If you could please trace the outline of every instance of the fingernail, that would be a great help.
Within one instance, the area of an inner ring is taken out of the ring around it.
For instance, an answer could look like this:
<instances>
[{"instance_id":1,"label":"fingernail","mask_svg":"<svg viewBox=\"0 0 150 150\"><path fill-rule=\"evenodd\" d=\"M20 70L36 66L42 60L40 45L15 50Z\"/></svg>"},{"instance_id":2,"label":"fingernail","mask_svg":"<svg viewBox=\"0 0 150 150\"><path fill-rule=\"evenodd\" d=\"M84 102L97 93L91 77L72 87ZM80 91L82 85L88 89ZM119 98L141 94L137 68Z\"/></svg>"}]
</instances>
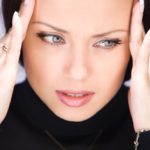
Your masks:
<instances>
[{"instance_id":1,"label":"fingernail","mask_svg":"<svg viewBox=\"0 0 150 150\"><path fill-rule=\"evenodd\" d=\"M139 0L140 4L140 9L143 14L144 8L144 0Z\"/></svg>"},{"instance_id":2,"label":"fingernail","mask_svg":"<svg viewBox=\"0 0 150 150\"><path fill-rule=\"evenodd\" d=\"M18 12L15 11L13 15L12 24L14 26L16 26L18 23L20 18L19 17Z\"/></svg>"}]
</instances>

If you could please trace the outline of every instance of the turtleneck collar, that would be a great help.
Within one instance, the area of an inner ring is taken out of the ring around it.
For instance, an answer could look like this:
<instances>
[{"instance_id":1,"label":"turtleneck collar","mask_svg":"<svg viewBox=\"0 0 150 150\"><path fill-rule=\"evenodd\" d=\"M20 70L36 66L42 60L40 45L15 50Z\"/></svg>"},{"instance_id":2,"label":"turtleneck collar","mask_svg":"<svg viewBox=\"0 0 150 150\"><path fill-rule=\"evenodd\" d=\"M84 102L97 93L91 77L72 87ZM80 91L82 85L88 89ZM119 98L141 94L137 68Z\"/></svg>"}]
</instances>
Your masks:
<instances>
[{"instance_id":1,"label":"turtleneck collar","mask_svg":"<svg viewBox=\"0 0 150 150\"><path fill-rule=\"evenodd\" d=\"M97 132L100 130L104 133L114 132L112 131L116 128L122 123L124 118L128 115L129 111L128 110L127 93L128 89L126 87L122 86L118 92L106 106L92 117L84 121L80 122L72 122L64 120L55 115L40 99L33 90L29 84L27 80L25 82L16 86L14 92L12 103L12 108L21 119L35 128L38 129L45 131L46 130L48 131L57 137L69 138L73 137L84 136L92 134Z\"/></svg>"}]
</instances>

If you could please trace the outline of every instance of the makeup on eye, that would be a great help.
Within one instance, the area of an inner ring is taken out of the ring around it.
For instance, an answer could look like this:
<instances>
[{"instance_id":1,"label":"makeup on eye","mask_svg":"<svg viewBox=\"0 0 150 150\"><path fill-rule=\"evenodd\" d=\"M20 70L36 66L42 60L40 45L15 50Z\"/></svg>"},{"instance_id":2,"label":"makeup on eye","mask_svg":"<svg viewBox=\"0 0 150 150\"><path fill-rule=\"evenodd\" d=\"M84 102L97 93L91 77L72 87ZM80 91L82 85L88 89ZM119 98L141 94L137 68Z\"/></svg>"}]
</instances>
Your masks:
<instances>
[{"instance_id":1,"label":"makeup on eye","mask_svg":"<svg viewBox=\"0 0 150 150\"><path fill-rule=\"evenodd\" d=\"M124 41L124 38L119 38L123 36L124 37L126 37L127 36L129 32L128 30L123 28L119 28L119 29L106 30L105 32L91 35L92 38L100 39L104 39L102 40L96 40L99 41L93 44L93 45L95 48L110 49L115 47L126 42L121 42ZM47 26L50 30L54 30L54 32L50 33L46 31L41 32L37 33L37 34L40 39L48 44L51 44L53 46L58 46L62 45L66 43L65 40L64 36L61 35L65 34L65 35L70 33L70 32L63 28L60 28L59 26L51 24L46 22L40 21L34 21L33 20L32 25L36 25L41 26L41 25L47 28ZM107 38L103 38L107 36ZM54 33L57 32L59 33Z\"/></svg>"},{"instance_id":2,"label":"makeup on eye","mask_svg":"<svg viewBox=\"0 0 150 150\"><path fill-rule=\"evenodd\" d=\"M53 33L43 32L39 32L35 34L43 41L47 43L52 45L53 46L57 46L65 44L65 42L64 37L63 37L60 35ZM98 48L109 49L113 48L118 45L122 44L122 40L118 38L104 38L106 39L98 40L98 42L94 43L93 46L94 47Z\"/></svg>"},{"instance_id":3,"label":"makeup on eye","mask_svg":"<svg viewBox=\"0 0 150 150\"><path fill-rule=\"evenodd\" d=\"M47 43L52 45L57 46L64 44L65 44L65 40L59 35L51 33L41 32L40 32L36 34L41 40Z\"/></svg>"},{"instance_id":4,"label":"makeup on eye","mask_svg":"<svg viewBox=\"0 0 150 150\"><path fill-rule=\"evenodd\" d=\"M109 49L121 44L123 44L122 40L118 38L113 38L115 39L111 38L113 39L107 38L102 40L101 40L97 42L94 44L93 45L94 47L99 48Z\"/></svg>"}]
</instances>

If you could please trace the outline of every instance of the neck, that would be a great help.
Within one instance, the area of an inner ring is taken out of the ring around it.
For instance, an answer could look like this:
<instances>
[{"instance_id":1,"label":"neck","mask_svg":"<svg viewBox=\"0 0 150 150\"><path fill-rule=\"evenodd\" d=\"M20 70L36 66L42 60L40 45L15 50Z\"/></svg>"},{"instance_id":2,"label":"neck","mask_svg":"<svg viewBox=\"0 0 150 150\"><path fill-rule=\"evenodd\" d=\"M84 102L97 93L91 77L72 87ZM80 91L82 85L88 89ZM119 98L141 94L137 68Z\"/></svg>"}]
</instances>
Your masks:
<instances>
[{"instance_id":1,"label":"neck","mask_svg":"<svg viewBox=\"0 0 150 150\"><path fill-rule=\"evenodd\" d=\"M15 89L13 97L13 110L23 118L25 118L27 122L39 130L51 132L50 133L60 140L73 139L80 137L81 137L94 134L101 130L101 131L104 135L109 134L109 133L114 131L114 130L118 125L118 123L121 123L124 118L123 116L126 116L129 112L128 113L127 94L127 90L126 88L122 86L118 92L112 99L105 107L90 118L84 121L80 122L72 122L66 121L56 116L41 100L36 94L30 86L30 85L27 80L25 82L21 84L16 86Z\"/></svg>"}]
</instances>

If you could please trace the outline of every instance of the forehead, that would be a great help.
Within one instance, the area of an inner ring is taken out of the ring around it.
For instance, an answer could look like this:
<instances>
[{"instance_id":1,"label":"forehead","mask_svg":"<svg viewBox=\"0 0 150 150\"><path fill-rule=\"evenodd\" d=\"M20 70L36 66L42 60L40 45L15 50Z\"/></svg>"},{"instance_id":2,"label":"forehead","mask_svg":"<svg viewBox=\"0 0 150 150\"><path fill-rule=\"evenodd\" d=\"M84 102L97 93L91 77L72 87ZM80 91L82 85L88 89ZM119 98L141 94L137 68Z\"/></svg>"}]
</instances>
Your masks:
<instances>
[{"instance_id":1,"label":"forehead","mask_svg":"<svg viewBox=\"0 0 150 150\"><path fill-rule=\"evenodd\" d=\"M132 1L134 0L44 0L44 4L42 0L36 0L36 3L33 17L32 19L37 21L45 21L51 23L56 23L57 26L61 26L69 29L69 28L77 26L80 27L85 28L85 26L94 26L95 30L102 27L104 30L104 27L112 25L111 26L111 27L115 26L116 28L122 25L122 27L126 28L129 22L131 11L132 5Z\"/></svg>"}]
</instances>

